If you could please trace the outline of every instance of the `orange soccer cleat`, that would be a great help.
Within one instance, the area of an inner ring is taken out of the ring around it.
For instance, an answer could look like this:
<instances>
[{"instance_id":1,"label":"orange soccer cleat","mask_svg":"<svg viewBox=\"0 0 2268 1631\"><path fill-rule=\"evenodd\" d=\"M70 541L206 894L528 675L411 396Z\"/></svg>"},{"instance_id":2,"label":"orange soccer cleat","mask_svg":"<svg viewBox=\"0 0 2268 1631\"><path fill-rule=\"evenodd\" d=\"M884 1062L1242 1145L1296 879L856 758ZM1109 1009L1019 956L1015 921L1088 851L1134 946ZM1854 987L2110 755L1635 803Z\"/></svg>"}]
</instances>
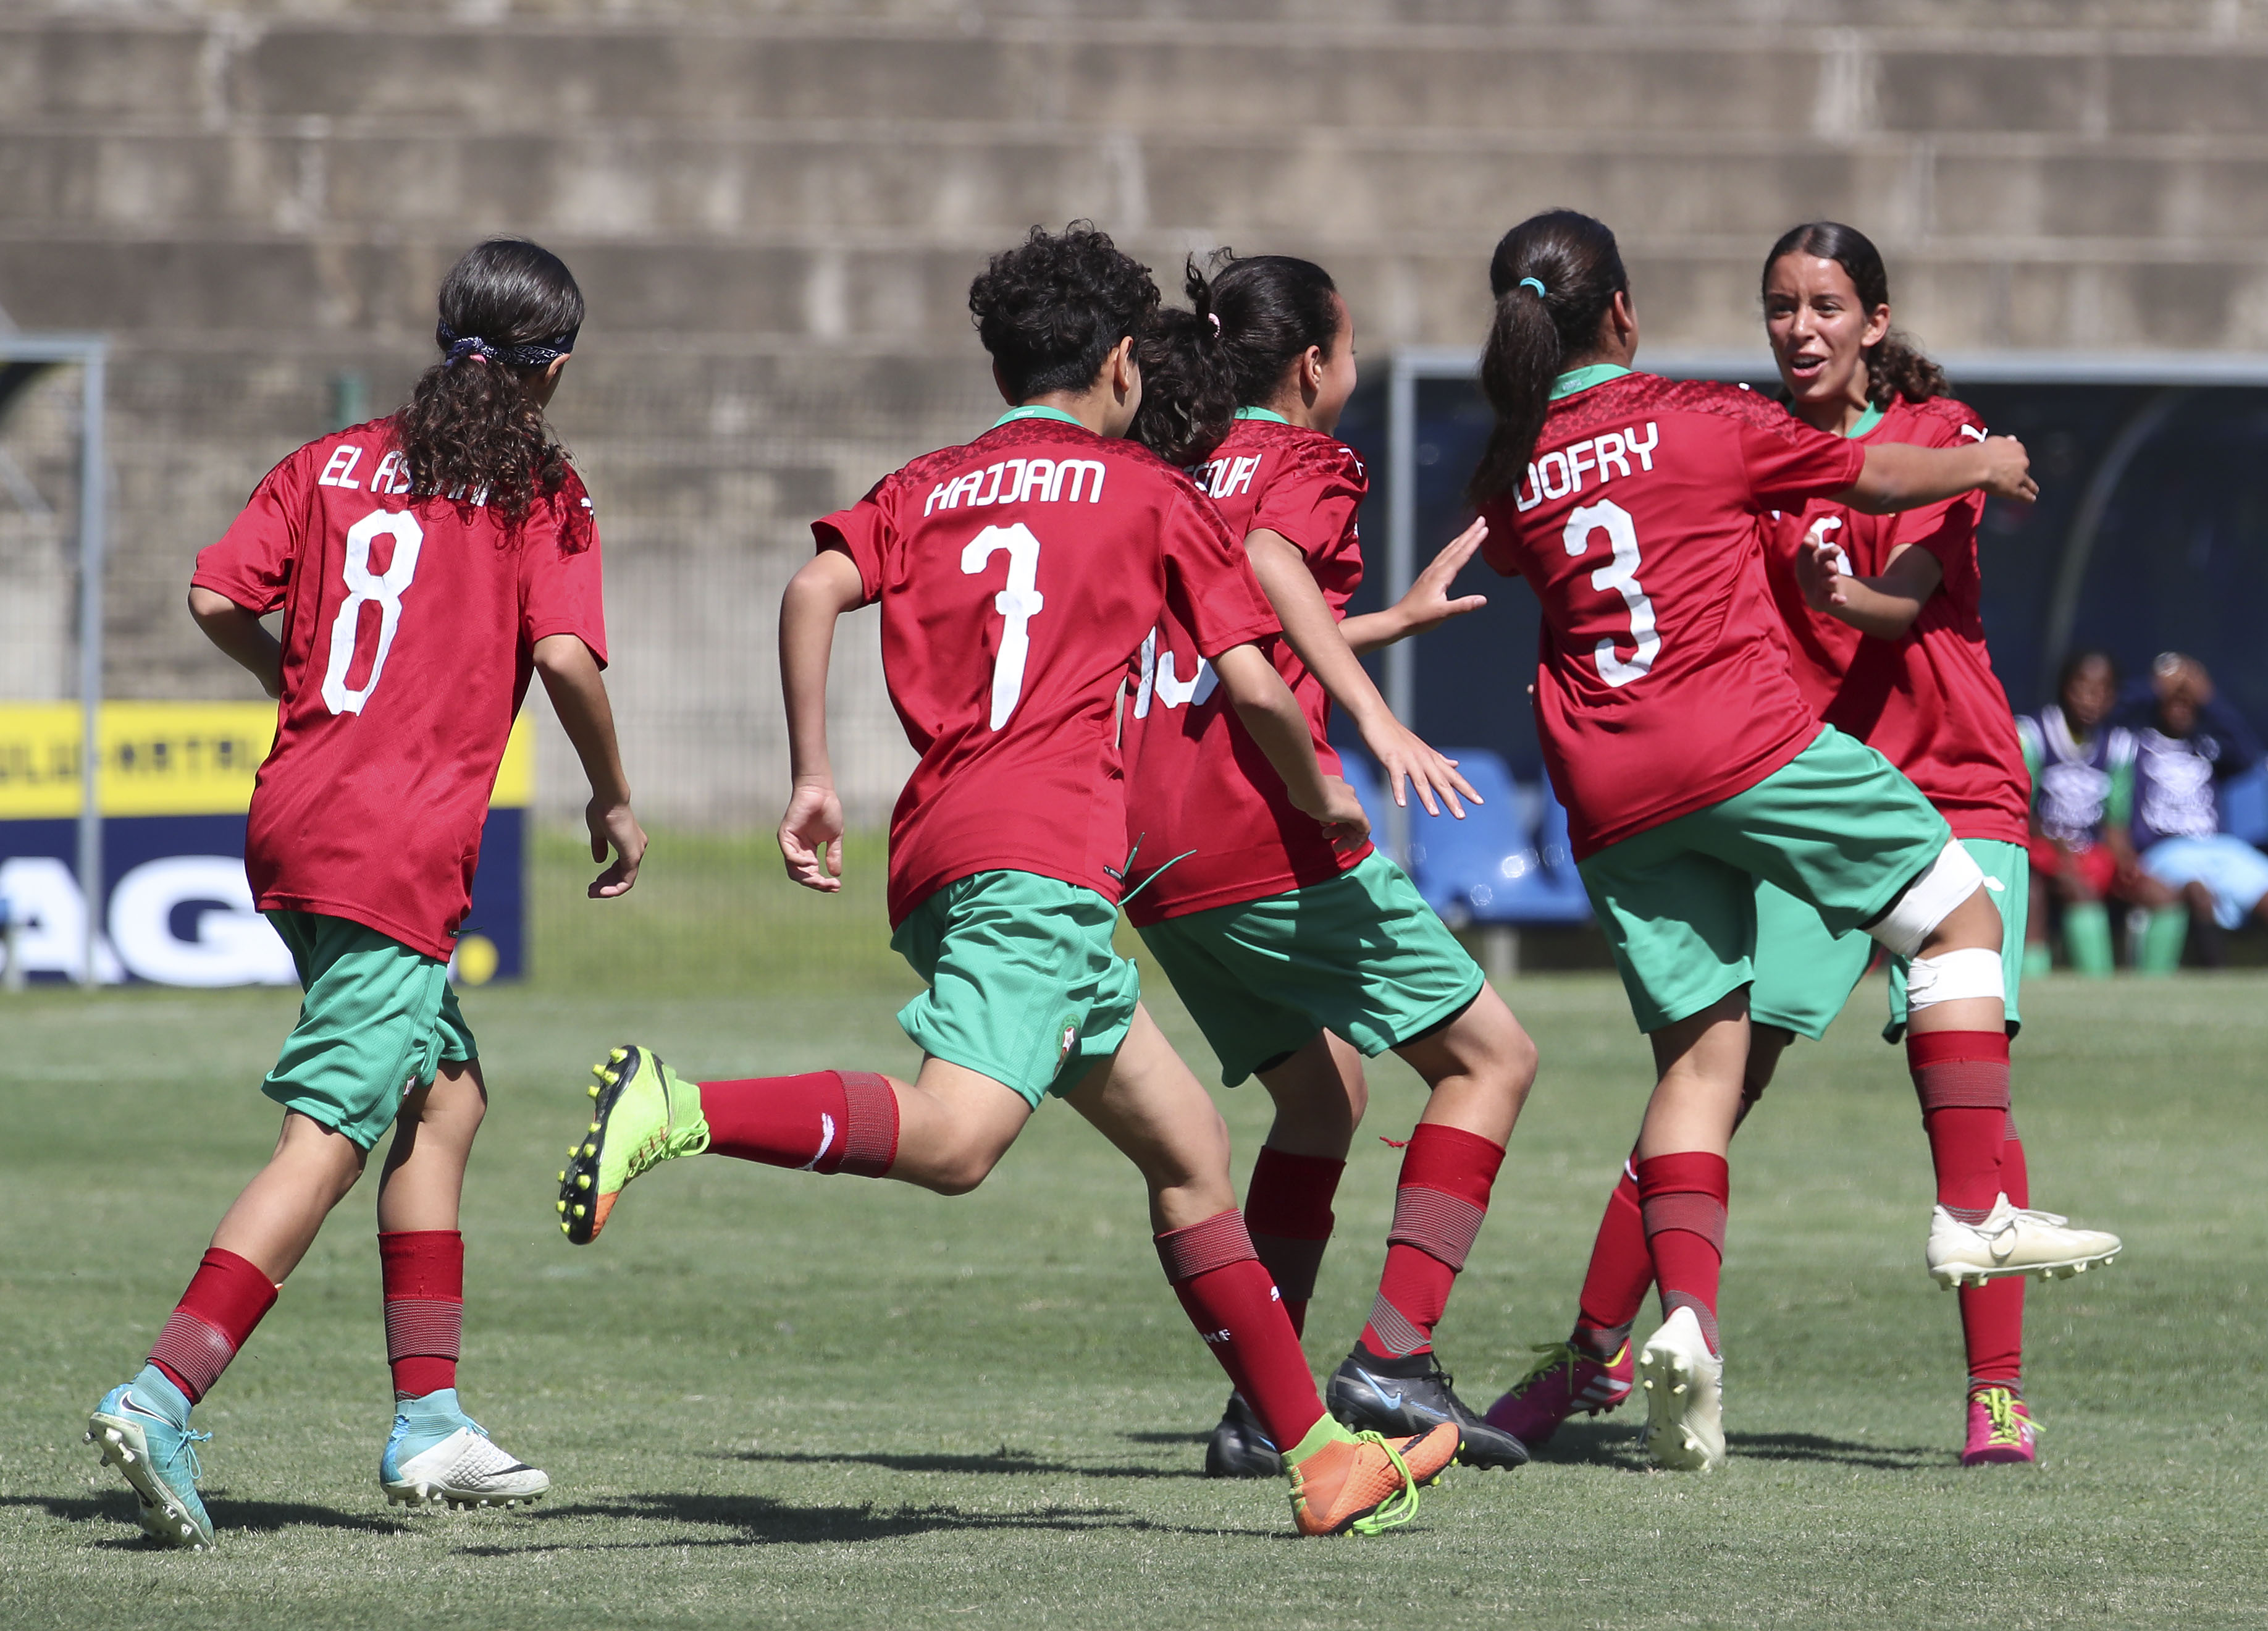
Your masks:
<instances>
[{"instance_id":1,"label":"orange soccer cleat","mask_svg":"<svg viewBox=\"0 0 2268 1631\"><path fill-rule=\"evenodd\" d=\"M1445 1422L1419 1435L1389 1438L1373 1432L1350 1434L1325 1416L1308 1439L1328 1435L1313 1450L1303 1446L1288 1458L1292 1506L1297 1527L1303 1535L1321 1536L1349 1532L1372 1534L1410 1522L1418 1509L1418 1486L1434 1479L1456 1456L1462 1437L1455 1425Z\"/></svg>"}]
</instances>

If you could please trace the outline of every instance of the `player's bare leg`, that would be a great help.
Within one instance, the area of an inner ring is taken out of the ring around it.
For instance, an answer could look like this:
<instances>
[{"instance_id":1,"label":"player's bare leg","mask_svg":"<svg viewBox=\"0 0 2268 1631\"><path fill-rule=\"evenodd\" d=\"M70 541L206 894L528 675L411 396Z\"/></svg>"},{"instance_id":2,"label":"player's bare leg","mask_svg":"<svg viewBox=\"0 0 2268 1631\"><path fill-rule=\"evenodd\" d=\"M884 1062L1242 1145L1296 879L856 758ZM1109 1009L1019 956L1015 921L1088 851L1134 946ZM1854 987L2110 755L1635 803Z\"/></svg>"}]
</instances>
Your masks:
<instances>
[{"instance_id":1,"label":"player's bare leg","mask_svg":"<svg viewBox=\"0 0 2268 1631\"><path fill-rule=\"evenodd\" d=\"M225 1212L211 1239L211 1249L232 1253L253 1263L275 1283L280 1284L302 1259L328 1214L351 1190L362 1173L367 1153L348 1138L294 1110L285 1113L274 1154Z\"/></svg>"}]
</instances>

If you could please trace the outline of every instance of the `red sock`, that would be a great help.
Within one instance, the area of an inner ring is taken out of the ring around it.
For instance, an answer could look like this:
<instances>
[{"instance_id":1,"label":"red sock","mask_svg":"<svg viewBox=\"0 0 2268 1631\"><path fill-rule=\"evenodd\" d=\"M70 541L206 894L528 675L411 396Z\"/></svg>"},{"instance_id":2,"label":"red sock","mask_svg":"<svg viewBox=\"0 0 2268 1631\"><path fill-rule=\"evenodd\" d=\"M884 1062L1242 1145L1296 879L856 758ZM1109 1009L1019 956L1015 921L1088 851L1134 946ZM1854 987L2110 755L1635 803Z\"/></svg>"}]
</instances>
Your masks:
<instances>
[{"instance_id":1,"label":"red sock","mask_svg":"<svg viewBox=\"0 0 2268 1631\"><path fill-rule=\"evenodd\" d=\"M1958 1293L1970 1385L1991 1384L2021 1388L2025 1277L2015 1275L1962 1287ZM2001 1156L2000 1185L2014 1206L2029 1206L2028 1170L2023 1148L2010 1118Z\"/></svg>"},{"instance_id":2,"label":"red sock","mask_svg":"<svg viewBox=\"0 0 2268 1631\"><path fill-rule=\"evenodd\" d=\"M1644 1227L1666 1317L1680 1307L1692 1307L1712 1353L1720 1352L1716 1316L1729 1191L1729 1170L1725 1157L1703 1152L1679 1152L1636 1162L1634 1170Z\"/></svg>"},{"instance_id":3,"label":"red sock","mask_svg":"<svg viewBox=\"0 0 2268 1631\"><path fill-rule=\"evenodd\" d=\"M1283 1312L1277 1289L1258 1261L1242 1214L1232 1208L1201 1223L1154 1236L1165 1273L1190 1319L1278 1448L1287 1451L1299 1444L1323 1414L1323 1408L1297 1339Z\"/></svg>"},{"instance_id":4,"label":"red sock","mask_svg":"<svg viewBox=\"0 0 2268 1631\"><path fill-rule=\"evenodd\" d=\"M711 1130L710 1151L736 1158L825 1174L844 1173L877 1177L887 1175L898 1150L899 1117L895 1092L885 1077L869 1073L827 1071L787 1077L700 1083L702 1111Z\"/></svg>"},{"instance_id":5,"label":"red sock","mask_svg":"<svg viewBox=\"0 0 2268 1631\"><path fill-rule=\"evenodd\" d=\"M1576 1344L1602 1359L1610 1359L1625 1340L1642 1308L1645 1294L1653 1282L1654 1272L1642 1218L1638 1187L1632 1165L1627 1160L1621 1177L1610 1196L1598 1229L1582 1290L1575 1333Z\"/></svg>"},{"instance_id":6,"label":"red sock","mask_svg":"<svg viewBox=\"0 0 2268 1631\"><path fill-rule=\"evenodd\" d=\"M1344 1170L1344 1161L1290 1154L1263 1144L1259 1152L1249 1185L1244 1214L1259 1261L1274 1280L1295 1335L1303 1335L1305 1316L1320 1266L1336 1221L1330 1206Z\"/></svg>"},{"instance_id":7,"label":"red sock","mask_svg":"<svg viewBox=\"0 0 2268 1631\"><path fill-rule=\"evenodd\" d=\"M1359 1341L1370 1354L1385 1359L1431 1352L1432 1332L1485 1216L1493 1182L1505 1154L1503 1147L1476 1134L1438 1124L1420 1123L1404 1151L1385 1266L1373 1309Z\"/></svg>"},{"instance_id":8,"label":"red sock","mask_svg":"<svg viewBox=\"0 0 2268 1631\"><path fill-rule=\"evenodd\" d=\"M149 1360L173 1381L191 1404L199 1403L277 1298L278 1288L256 1266L236 1253L210 1248L149 1355Z\"/></svg>"},{"instance_id":9,"label":"red sock","mask_svg":"<svg viewBox=\"0 0 2268 1631\"><path fill-rule=\"evenodd\" d=\"M1964 1222L1981 1222L2000 1192L2001 1148L2007 1139L2010 1103L2008 1043L2004 1030L1944 1031L1907 1035L1908 1062L1920 1103L1936 1175L1938 1203Z\"/></svg>"},{"instance_id":10,"label":"red sock","mask_svg":"<svg viewBox=\"0 0 2268 1631\"><path fill-rule=\"evenodd\" d=\"M383 1303L389 1363L396 1398L413 1399L455 1386L461 1336L463 1306L463 1243L458 1231L380 1231Z\"/></svg>"}]
</instances>

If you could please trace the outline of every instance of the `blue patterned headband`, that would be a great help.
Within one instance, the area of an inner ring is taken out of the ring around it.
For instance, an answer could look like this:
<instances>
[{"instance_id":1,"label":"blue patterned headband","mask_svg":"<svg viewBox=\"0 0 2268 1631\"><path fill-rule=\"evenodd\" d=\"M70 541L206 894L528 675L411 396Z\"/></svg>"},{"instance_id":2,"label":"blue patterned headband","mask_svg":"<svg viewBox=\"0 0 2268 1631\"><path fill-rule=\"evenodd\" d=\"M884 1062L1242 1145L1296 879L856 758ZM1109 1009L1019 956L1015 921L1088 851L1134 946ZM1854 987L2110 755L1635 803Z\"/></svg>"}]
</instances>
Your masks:
<instances>
[{"instance_id":1,"label":"blue patterned headband","mask_svg":"<svg viewBox=\"0 0 2268 1631\"><path fill-rule=\"evenodd\" d=\"M443 367L452 367L469 355L515 368L541 367L572 351L580 327L541 340L513 346L499 346L478 336L459 336L445 321L437 325L437 341L447 352Z\"/></svg>"}]
</instances>

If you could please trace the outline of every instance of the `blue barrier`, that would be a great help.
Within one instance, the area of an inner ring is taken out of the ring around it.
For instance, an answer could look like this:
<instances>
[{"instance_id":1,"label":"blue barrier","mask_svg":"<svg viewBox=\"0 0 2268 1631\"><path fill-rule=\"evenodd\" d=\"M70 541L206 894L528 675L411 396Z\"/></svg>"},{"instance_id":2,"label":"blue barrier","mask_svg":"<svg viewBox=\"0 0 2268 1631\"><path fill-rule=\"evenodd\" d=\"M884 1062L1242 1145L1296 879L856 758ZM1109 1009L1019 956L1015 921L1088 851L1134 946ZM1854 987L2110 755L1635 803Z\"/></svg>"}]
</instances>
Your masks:
<instances>
[{"instance_id":1,"label":"blue barrier","mask_svg":"<svg viewBox=\"0 0 2268 1631\"><path fill-rule=\"evenodd\" d=\"M1410 814L1410 874L1424 897L1451 926L1575 924L1589 920L1592 910L1568 851L1567 817L1546 783L1531 791L1517 785L1501 756L1486 749L1443 748L1484 801L1469 806L1462 822L1446 811L1436 818L1413 805ZM1373 764L1347 753L1345 775L1381 830L1388 804Z\"/></svg>"}]
</instances>

